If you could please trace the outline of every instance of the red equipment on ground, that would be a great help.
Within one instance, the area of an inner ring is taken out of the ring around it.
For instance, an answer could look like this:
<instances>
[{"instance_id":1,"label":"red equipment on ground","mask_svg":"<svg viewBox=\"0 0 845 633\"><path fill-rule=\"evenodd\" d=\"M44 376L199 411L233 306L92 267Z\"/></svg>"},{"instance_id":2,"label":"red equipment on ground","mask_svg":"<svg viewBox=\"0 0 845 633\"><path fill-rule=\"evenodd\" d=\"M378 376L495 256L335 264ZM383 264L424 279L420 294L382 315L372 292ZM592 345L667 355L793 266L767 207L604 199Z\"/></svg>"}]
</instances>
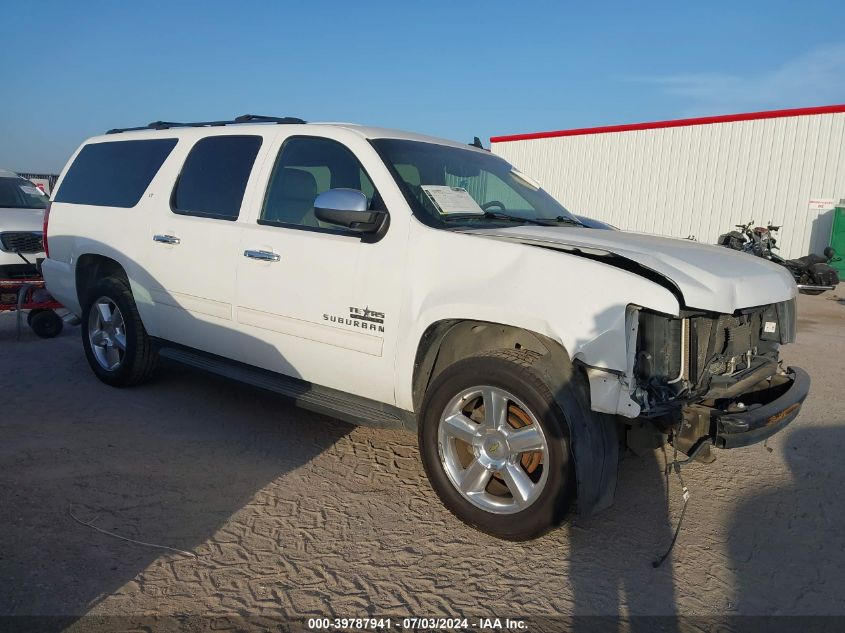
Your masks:
<instances>
[{"instance_id":1,"label":"red equipment on ground","mask_svg":"<svg viewBox=\"0 0 845 633\"><path fill-rule=\"evenodd\" d=\"M20 336L23 311L28 311L26 318L29 325L36 335L43 338L53 338L61 332L63 327L63 319L54 311L63 307L60 303L53 298L46 289L44 280L39 276L17 279L0 279L0 312L11 311L16 311L18 316L18 337Z\"/></svg>"}]
</instances>

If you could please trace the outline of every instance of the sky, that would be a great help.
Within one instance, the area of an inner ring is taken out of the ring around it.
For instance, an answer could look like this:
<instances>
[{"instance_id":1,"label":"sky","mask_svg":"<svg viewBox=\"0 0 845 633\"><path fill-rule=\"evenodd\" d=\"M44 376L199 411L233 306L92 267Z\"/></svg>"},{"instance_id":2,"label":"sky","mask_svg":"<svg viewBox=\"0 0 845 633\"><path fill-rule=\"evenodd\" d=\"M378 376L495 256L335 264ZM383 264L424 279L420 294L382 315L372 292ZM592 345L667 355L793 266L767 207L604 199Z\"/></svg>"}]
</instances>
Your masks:
<instances>
[{"instance_id":1,"label":"sky","mask_svg":"<svg viewBox=\"0 0 845 633\"><path fill-rule=\"evenodd\" d=\"M464 141L498 135L762 110L845 103L845 1L693 2L538 2L460 1L324 2L319 0L262 2L49 2L4 2L0 29L0 169L57 173L82 140L113 127L143 125L155 120L225 120L245 113L300 117L310 121L347 121L409 130Z\"/></svg>"}]
</instances>

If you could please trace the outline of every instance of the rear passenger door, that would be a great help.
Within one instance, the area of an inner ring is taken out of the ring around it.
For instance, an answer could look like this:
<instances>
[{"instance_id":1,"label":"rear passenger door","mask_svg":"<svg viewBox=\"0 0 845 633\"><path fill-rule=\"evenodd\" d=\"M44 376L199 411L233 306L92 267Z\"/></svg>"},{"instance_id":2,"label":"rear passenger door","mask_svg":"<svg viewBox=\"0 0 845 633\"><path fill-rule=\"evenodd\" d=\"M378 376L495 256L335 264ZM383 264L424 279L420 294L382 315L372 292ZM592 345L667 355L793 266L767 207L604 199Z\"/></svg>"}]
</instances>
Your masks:
<instances>
[{"instance_id":1,"label":"rear passenger door","mask_svg":"<svg viewBox=\"0 0 845 633\"><path fill-rule=\"evenodd\" d=\"M190 149L171 191L164 192L149 225L147 269L152 277L149 286L159 333L162 338L209 352L235 358L240 357L233 312L235 272L240 238L240 215L253 167L260 156L263 139L262 135L220 134L198 139Z\"/></svg>"},{"instance_id":2,"label":"rear passenger door","mask_svg":"<svg viewBox=\"0 0 845 633\"><path fill-rule=\"evenodd\" d=\"M236 315L251 364L325 386L388 403L394 403L394 365L407 245L408 219L403 216L391 217L388 230L378 240L368 239L344 229L317 221L313 213L315 196L331 188L350 188L365 192L371 209L385 208L379 190L393 184L388 173L370 145L361 137L333 139L315 136L292 136L279 140L263 166L252 217L242 228L236 289Z\"/></svg>"}]
</instances>

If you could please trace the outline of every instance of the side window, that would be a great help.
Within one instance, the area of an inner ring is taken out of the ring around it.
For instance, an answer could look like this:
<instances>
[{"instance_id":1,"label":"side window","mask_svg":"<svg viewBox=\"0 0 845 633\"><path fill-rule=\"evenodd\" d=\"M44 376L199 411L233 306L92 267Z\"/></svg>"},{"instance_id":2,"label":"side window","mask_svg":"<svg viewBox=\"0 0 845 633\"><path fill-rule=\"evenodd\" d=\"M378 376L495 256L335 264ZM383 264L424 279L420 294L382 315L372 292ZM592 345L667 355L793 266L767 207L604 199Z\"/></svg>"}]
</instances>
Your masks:
<instances>
[{"instance_id":1,"label":"side window","mask_svg":"<svg viewBox=\"0 0 845 633\"><path fill-rule=\"evenodd\" d=\"M237 220L249 176L263 139L259 136L226 136L204 137L194 145L186 159L172 196L172 208L175 213L228 220Z\"/></svg>"},{"instance_id":2,"label":"side window","mask_svg":"<svg viewBox=\"0 0 845 633\"><path fill-rule=\"evenodd\" d=\"M350 188L362 191L367 197L371 208L377 195L374 186L358 160L350 150L338 142L329 139L313 137L293 137L284 142L275 163L258 223L287 225L342 230L335 226L322 223L315 218L313 205L316 196L332 188Z\"/></svg>"},{"instance_id":3,"label":"side window","mask_svg":"<svg viewBox=\"0 0 845 633\"><path fill-rule=\"evenodd\" d=\"M68 170L54 198L56 202L127 208L135 207L163 163L178 142L173 138L149 140L119 141L95 143L84 146Z\"/></svg>"}]
</instances>

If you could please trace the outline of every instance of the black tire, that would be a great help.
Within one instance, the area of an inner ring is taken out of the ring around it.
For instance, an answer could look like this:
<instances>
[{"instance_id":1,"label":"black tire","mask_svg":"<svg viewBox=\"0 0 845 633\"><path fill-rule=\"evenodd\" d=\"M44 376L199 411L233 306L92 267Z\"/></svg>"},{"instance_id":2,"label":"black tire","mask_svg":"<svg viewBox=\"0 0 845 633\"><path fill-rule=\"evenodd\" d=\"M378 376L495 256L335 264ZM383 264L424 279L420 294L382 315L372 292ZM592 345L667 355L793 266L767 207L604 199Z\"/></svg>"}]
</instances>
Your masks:
<instances>
[{"instance_id":1,"label":"black tire","mask_svg":"<svg viewBox=\"0 0 845 633\"><path fill-rule=\"evenodd\" d=\"M574 506L577 486L570 446L569 430L565 417L535 366L541 355L527 350L503 349L479 354L457 362L438 375L427 390L421 413L418 438L423 464L430 483L445 506L465 523L498 538L517 541L535 538L564 522ZM438 435L441 416L449 404L460 393L479 384L505 390L523 402L540 425L547 441L548 469L544 486L535 500L527 508L508 514L499 514L477 507L463 496L449 478L444 467Z\"/></svg>"},{"instance_id":2,"label":"black tire","mask_svg":"<svg viewBox=\"0 0 845 633\"><path fill-rule=\"evenodd\" d=\"M45 311L45 309L33 309L28 312L26 317L27 319L27 323L30 327L31 326L32 320L35 315L41 312Z\"/></svg>"},{"instance_id":3,"label":"black tire","mask_svg":"<svg viewBox=\"0 0 845 633\"><path fill-rule=\"evenodd\" d=\"M144 327L128 282L124 277L110 276L98 280L89 291L84 301L81 324L83 346L87 360L92 370L102 382L115 387L127 387L143 383L151 379L157 366L158 355ZM125 337L125 349L122 359L117 367L109 369L102 366L95 355L89 332L89 326L92 310L100 298L105 298L113 302L121 312Z\"/></svg>"},{"instance_id":4,"label":"black tire","mask_svg":"<svg viewBox=\"0 0 845 633\"><path fill-rule=\"evenodd\" d=\"M52 310L48 309L32 310L27 316L28 324L36 335L46 339L53 338L59 335L63 328L63 322L60 316Z\"/></svg>"}]
</instances>

